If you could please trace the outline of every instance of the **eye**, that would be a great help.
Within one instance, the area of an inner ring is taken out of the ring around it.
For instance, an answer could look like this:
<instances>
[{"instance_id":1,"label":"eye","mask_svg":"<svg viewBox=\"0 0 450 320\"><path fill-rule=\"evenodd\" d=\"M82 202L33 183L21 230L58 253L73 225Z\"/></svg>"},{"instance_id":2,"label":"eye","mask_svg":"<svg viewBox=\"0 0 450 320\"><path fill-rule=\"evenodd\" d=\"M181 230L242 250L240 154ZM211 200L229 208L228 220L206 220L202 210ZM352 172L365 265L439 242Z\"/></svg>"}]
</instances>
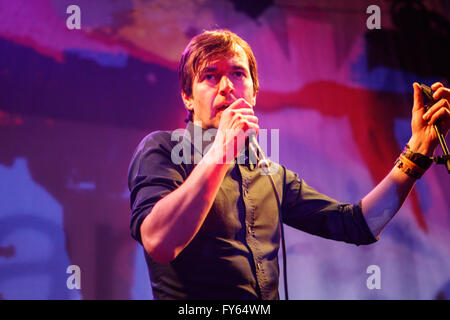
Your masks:
<instances>
[{"instance_id":1,"label":"eye","mask_svg":"<svg viewBox=\"0 0 450 320\"><path fill-rule=\"evenodd\" d=\"M234 76L238 78L241 78L245 76L245 73L241 71L236 71L235 73L234 71Z\"/></svg>"},{"instance_id":2,"label":"eye","mask_svg":"<svg viewBox=\"0 0 450 320\"><path fill-rule=\"evenodd\" d=\"M205 80L211 81L216 79L216 78L215 74L209 73L211 74L205 74L203 77L204 81Z\"/></svg>"}]
</instances>

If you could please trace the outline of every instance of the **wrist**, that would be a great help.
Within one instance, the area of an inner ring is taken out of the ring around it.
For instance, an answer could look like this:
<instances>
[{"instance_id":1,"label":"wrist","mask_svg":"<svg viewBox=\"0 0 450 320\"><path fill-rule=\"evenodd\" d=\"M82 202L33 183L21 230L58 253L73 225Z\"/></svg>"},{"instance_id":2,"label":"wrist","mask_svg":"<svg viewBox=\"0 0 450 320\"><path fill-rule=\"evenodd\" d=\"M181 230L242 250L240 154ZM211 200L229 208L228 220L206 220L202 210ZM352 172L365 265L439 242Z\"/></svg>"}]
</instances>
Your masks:
<instances>
[{"instance_id":1,"label":"wrist","mask_svg":"<svg viewBox=\"0 0 450 320\"><path fill-rule=\"evenodd\" d=\"M421 154L428 157L433 157L434 152L434 148L428 143L423 142L416 138L417 137L412 136L407 144L412 152Z\"/></svg>"},{"instance_id":2,"label":"wrist","mask_svg":"<svg viewBox=\"0 0 450 320\"><path fill-rule=\"evenodd\" d=\"M433 158L428 156L421 153L416 152L412 149L408 142L400 155L395 162L395 166L409 176L415 179L419 179L433 163ZM426 153L427 151L426 149L416 148L419 146L415 145L414 146L416 149Z\"/></svg>"},{"instance_id":3,"label":"wrist","mask_svg":"<svg viewBox=\"0 0 450 320\"><path fill-rule=\"evenodd\" d=\"M213 143L211 147L207 153L205 154L204 158L203 158L206 163L211 164L223 166L227 166L226 152L225 151L223 147L219 144Z\"/></svg>"}]
</instances>

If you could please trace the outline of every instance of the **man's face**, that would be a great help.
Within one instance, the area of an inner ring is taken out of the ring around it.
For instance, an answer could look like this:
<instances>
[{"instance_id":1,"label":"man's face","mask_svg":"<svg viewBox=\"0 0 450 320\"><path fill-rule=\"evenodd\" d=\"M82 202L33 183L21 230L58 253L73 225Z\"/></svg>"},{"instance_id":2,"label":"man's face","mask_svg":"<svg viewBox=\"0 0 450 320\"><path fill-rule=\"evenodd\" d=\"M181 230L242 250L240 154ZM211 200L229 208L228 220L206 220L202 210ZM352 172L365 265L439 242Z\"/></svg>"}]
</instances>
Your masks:
<instances>
[{"instance_id":1,"label":"man's face","mask_svg":"<svg viewBox=\"0 0 450 320\"><path fill-rule=\"evenodd\" d=\"M240 46L236 45L232 54L222 57L218 57L201 66L193 81L192 88L192 94L190 98L183 94L183 99L187 108L194 111L194 122L199 121L204 129L213 128L218 128L221 116L224 110L237 99L243 98L254 107L256 100L256 96L253 89L253 83L249 69L249 62L244 50Z\"/></svg>"}]
</instances>

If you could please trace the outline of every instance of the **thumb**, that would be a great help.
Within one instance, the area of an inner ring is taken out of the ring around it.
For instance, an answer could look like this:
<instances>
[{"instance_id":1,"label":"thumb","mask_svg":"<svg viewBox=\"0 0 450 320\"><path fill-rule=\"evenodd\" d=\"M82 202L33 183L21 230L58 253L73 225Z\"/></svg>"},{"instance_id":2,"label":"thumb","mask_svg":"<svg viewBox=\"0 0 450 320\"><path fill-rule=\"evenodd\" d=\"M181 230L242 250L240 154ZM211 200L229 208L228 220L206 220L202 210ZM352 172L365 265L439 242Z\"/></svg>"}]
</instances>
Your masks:
<instances>
[{"instance_id":1,"label":"thumb","mask_svg":"<svg viewBox=\"0 0 450 320\"><path fill-rule=\"evenodd\" d=\"M417 111L421 109L424 109L424 106L422 92L420 85L416 82L413 83L414 93L414 98L413 111Z\"/></svg>"}]
</instances>

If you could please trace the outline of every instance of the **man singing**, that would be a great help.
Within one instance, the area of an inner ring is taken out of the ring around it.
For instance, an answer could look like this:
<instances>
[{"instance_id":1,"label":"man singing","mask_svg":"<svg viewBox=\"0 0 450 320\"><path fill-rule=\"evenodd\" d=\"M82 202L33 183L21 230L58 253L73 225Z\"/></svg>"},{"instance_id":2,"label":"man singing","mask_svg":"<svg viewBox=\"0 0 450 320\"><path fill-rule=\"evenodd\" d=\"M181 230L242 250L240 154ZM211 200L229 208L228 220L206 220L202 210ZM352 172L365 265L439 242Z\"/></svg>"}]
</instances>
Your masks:
<instances>
[{"instance_id":1,"label":"man singing","mask_svg":"<svg viewBox=\"0 0 450 320\"><path fill-rule=\"evenodd\" d=\"M156 131L145 137L139 145L130 164L128 181L131 194L131 234L144 248L155 299L278 299L280 224L277 199L268 177L250 161L246 139L250 132L259 132L258 119L254 113L258 88L257 68L255 58L249 45L237 35L227 30L206 31L192 39L182 54L179 69L182 99L188 112L188 123L181 142L190 152L184 155L182 163L173 160L173 149L179 142L172 139L172 132ZM279 164L272 164L277 167L272 176L280 202L283 223L300 230L326 238L361 245L376 242L382 230L400 208L414 184L432 163L432 156L439 141L432 126L438 119L444 136L450 127L449 90L439 83L433 84L434 98L440 100L425 112L419 85L414 83L414 103L412 111L412 137L390 172L371 192L355 204L342 203L317 192L296 174ZM199 144L195 132L205 133L207 129L218 129L212 141L204 141L201 134ZM247 155L245 162L235 160L242 155ZM196 155L201 155L200 162L192 161Z\"/></svg>"}]
</instances>

